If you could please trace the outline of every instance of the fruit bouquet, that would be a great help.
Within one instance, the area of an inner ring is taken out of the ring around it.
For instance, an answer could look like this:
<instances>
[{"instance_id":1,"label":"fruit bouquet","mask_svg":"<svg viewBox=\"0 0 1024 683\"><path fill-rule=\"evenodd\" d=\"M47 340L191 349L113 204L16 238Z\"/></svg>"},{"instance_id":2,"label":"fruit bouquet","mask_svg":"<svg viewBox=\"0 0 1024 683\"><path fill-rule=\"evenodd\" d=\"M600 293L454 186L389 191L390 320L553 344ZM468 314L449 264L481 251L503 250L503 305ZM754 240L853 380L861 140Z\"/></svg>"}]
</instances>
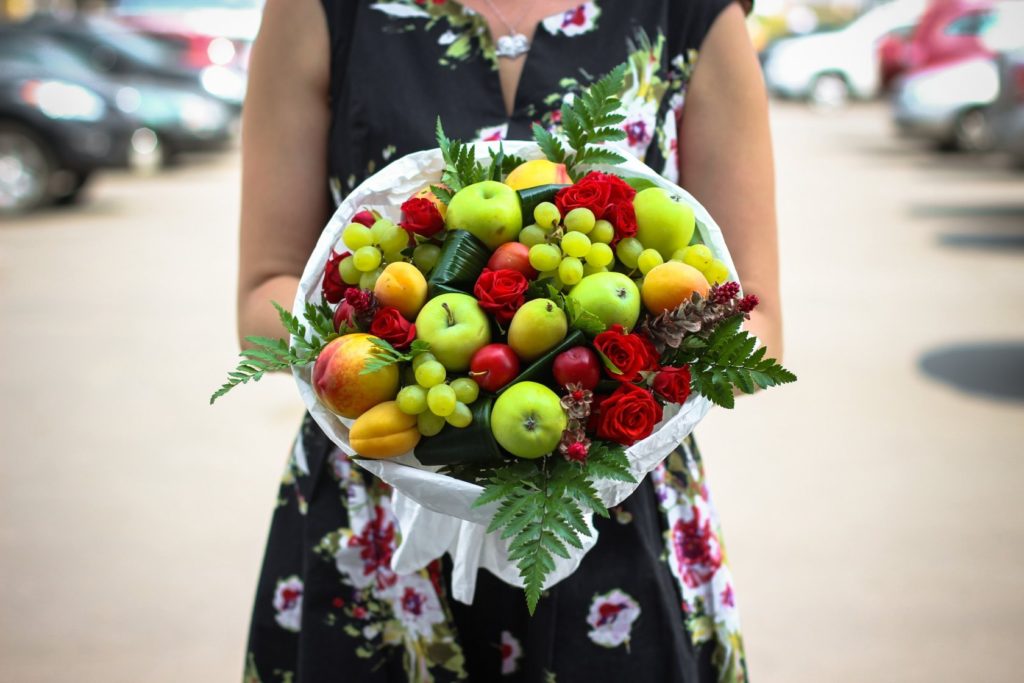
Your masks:
<instances>
[{"instance_id":1,"label":"fruit bouquet","mask_svg":"<svg viewBox=\"0 0 1024 683\"><path fill-rule=\"evenodd\" d=\"M336 210L306 266L292 312L276 305L291 340L252 338L237 367L211 400L270 371L291 368L311 415L339 447L393 488L394 506L403 538L392 564L398 572L417 569L447 552L453 557L453 596L470 603L478 567L524 589L531 614L544 588L570 575L596 540L591 514L608 515L693 429L713 403L732 408L735 394L796 380L741 328L758 299L742 294L725 242L710 215L689 195L634 158L624 156L607 145L624 137L618 98L625 71L620 67L562 106L560 136L535 124L533 141L467 144L447 138L438 120L437 148L400 158L359 185Z\"/></svg>"}]
</instances>

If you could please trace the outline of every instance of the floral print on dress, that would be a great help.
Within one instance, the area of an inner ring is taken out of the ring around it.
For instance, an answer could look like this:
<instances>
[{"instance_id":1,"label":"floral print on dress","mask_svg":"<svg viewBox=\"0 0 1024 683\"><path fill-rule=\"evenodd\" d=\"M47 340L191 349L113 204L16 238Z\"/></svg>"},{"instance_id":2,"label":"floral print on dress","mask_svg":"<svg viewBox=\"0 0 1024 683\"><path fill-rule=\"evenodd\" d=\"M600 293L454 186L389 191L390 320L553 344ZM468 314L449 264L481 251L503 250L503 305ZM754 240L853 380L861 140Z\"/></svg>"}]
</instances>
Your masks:
<instances>
[{"instance_id":1,"label":"floral print on dress","mask_svg":"<svg viewBox=\"0 0 1024 683\"><path fill-rule=\"evenodd\" d=\"M501 655L501 674L507 676L512 675L518 671L519 661L523 653L522 647L518 639L508 631L502 631L500 647Z\"/></svg>"},{"instance_id":2,"label":"floral print on dress","mask_svg":"<svg viewBox=\"0 0 1024 683\"><path fill-rule=\"evenodd\" d=\"M670 569L677 581L683 600L682 607L693 644L715 642L713 660L720 673L720 680L740 683L748 680L732 577L721 538L718 517L709 495L699 454L689 439L651 473L660 507L667 518L666 553Z\"/></svg>"},{"instance_id":3,"label":"floral print on dress","mask_svg":"<svg viewBox=\"0 0 1024 683\"><path fill-rule=\"evenodd\" d=\"M422 26L429 31L440 23L446 27L437 42L444 52L438 61L442 66L453 67L479 54L491 63L493 68L497 70L497 57L486 20L477 12L452 0L393 0L382 2L373 2L370 7L385 14L394 21L396 31L410 31Z\"/></svg>"},{"instance_id":4,"label":"floral print on dress","mask_svg":"<svg viewBox=\"0 0 1024 683\"><path fill-rule=\"evenodd\" d=\"M297 632L301 630L302 601L304 586L302 579L294 575L279 580L273 598L273 604L275 611L275 621L283 628L288 631Z\"/></svg>"},{"instance_id":5,"label":"floral print on dress","mask_svg":"<svg viewBox=\"0 0 1024 683\"><path fill-rule=\"evenodd\" d=\"M507 137L509 124L506 122L501 124L479 128L474 136L474 140L484 142L505 140Z\"/></svg>"},{"instance_id":6,"label":"floral print on dress","mask_svg":"<svg viewBox=\"0 0 1024 683\"><path fill-rule=\"evenodd\" d=\"M600 8L593 2L586 2L564 12L552 15L543 20L541 24L550 35L562 35L570 37L581 35L594 30L597 25L597 20L600 14Z\"/></svg>"},{"instance_id":7,"label":"floral print on dress","mask_svg":"<svg viewBox=\"0 0 1024 683\"><path fill-rule=\"evenodd\" d=\"M445 671L444 680L466 678L463 655L451 626L451 617L444 601L437 561L425 570L406 575L395 574L390 565L401 537L391 505L391 488L354 467L346 454L335 447L328 458L330 472L337 481L339 493L348 511L349 524L326 535L315 549L323 559L333 562L339 576L339 585L349 596L335 598L331 623L356 640L355 652L358 657L382 661L396 648L401 651L403 664L410 681L430 683L439 671Z\"/></svg>"},{"instance_id":8,"label":"floral print on dress","mask_svg":"<svg viewBox=\"0 0 1024 683\"><path fill-rule=\"evenodd\" d=\"M619 589L614 589L608 593L594 597L586 622L592 627L587 636L596 644L608 648L614 648L624 644L628 645L633 624L640 615L641 610L638 604L630 595Z\"/></svg>"}]
</instances>

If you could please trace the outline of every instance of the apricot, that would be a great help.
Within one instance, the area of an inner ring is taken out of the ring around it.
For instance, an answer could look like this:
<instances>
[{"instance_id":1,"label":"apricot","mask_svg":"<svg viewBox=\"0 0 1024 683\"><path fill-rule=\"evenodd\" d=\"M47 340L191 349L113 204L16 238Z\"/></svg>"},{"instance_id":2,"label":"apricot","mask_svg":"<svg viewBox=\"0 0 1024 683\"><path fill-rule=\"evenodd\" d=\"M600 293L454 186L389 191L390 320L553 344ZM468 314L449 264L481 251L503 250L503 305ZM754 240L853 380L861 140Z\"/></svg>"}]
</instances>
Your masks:
<instances>
[{"instance_id":1,"label":"apricot","mask_svg":"<svg viewBox=\"0 0 1024 683\"><path fill-rule=\"evenodd\" d=\"M417 427L417 416L403 413L399 408L396 401L385 401L371 408L354 421L349 432L349 442L353 449L361 456L369 458L389 458L411 451L419 442L421 435Z\"/></svg>"},{"instance_id":2,"label":"apricot","mask_svg":"<svg viewBox=\"0 0 1024 683\"><path fill-rule=\"evenodd\" d=\"M313 367L311 380L313 388L320 402L329 410L343 417L354 419L379 403L393 399L398 392L399 374L397 365L393 364L368 373L362 373L367 361L374 355L377 348L371 341L372 336L364 333L352 333L335 339L322 349Z\"/></svg>"},{"instance_id":3,"label":"apricot","mask_svg":"<svg viewBox=\"0 0 1024 683\"><path fill-rule=\"evenodd\" d=\"M571 184L572 181L568 174L564 164L556 163L546 159L537 159L524 162L509 173L504 182L515 190L520 190L548 184Z\"/></svg>"},{"instance_id":4,"label":"apricot","mask_svg":"<svg viewBox=\"0 0 1024 683\"><path fill-rule=\"evenodd\" d=\"M395 262L388 265L378 278L374 287L374 293L380 305L395 307L407 320L414 320L416 316L427 300L427 282L422 272L411 263L403 262Z\"/></svg>"},{"instance_id":5,"label":"apricot","mask_svg":"<svg viewBox=\"0 0 1024 683\"><path fill-rule=\"evenodd\" d=\"M656 315L668 310L673 310L690 298L695 291L705 297L709 290L709 283L703 274L692 266L676 261L670 261L654 267L645 276L641 290L641 296L644 304L648 311Z\"/></svg>"}]
</instances>

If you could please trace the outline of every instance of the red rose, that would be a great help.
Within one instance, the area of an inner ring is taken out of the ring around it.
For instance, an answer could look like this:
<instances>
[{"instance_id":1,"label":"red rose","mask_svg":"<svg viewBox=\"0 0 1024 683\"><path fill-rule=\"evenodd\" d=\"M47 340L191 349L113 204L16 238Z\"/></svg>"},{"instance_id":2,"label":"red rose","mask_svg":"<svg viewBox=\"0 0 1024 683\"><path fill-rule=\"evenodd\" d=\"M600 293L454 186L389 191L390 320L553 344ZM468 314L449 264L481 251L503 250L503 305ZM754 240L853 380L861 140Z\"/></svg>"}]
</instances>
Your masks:
<instances>
[{"instance_id":1,"label":"red rose","mask_svg":"<svg viewBox=\"0 0 1024 683\"><path fill-rule=\"evenodd\" d=\"M555 196L555 203L563 217L571 210L577 208L588 208L593 212L596 218L602 218L605 208L609 204L610 194L610 189L608 184L595 179L595 173L591 173L574 184L559 190Z\"/></svg>"},{"instance_id":2,"label":"red rose","mask_svg":"<svg viewBox=\"0 0 1024 683\"><path fill-rule=\"evenodd\" d=\"M351 254L348 252L339 253L332 250L331 255L325 267L322 283L322 296L329 303L334 304L340 302L344 295L349 286L342 279L339 269L339 265L342 260Z\"/></svg>"},{"instance_id":3,"label":"red rose","mask_svg":"<svg viewBox=\"0 0 1024 683\"><path fill-rule=\"evenodd\" d=\"M370 333L388 342L397 349L401 350L409 347L416 335L415 325L406 320L396 308L388 306L383 306L378 309L370 326Z\"/></svg>"},{"instance_id":4,"label":"red rose","mask_svg":"<svg viewBox=\"0 0 1024 683\"><path fill-rule=\"evenodd\" d=\"M653 391L671 403L681 404L685 402L691 391L691 374L688 366L678 367L663 367L655 375L652 386Z\"/></svg>"},{"instance_id":5,"label":"red rose","mask_svg":"<svg viewBox=\"0 0 1024 683\"><path fill-rule=\"evenodd\" d=\"M413 197L405 201L401 206L402 217L399 225L408 232L426 237L431 237L445 228L444 219L435 204L430 199Z\"/></svg>"},{"instance_id":6,"label":"red rose","mask_svg":"<svg viewBox=\"0 0 1024 683\"><path fill-rule=\"evenodd\" d=\"M638 378L641 371L652 370L657 367L658 355L652 343L642 336L635 334L625 334L621 325L617 324L596 336L593 343L594 347L604 355L620 372L615 373L606 368L609 375L613 378L623 382L633 382Z\"/></svg>"},{"instance_id":7,"label":"red rose","mask_svg":"<svg viewBox=\"0 0 1024 683\"><path fill-rule=\"evenodd\" d=\"M625 200L612 206L605 218L615 227L615 235L613 243L616 243L623 238L636 236L637 230L637 225L635 211L632 200Z\"/></svg>"},{"instance_id":8,"label":"red rose","mask_svg":"<svg viewBox=\"0 0 1024 683\"><path fill-rule=\"evenodd\" d=\"M525 293L529 284L525 276L520 272L509 269L501 269L493 270L485 268L479 277L474 288L474 294L481 308L493 315L500 324L507 325L511 320L515 313L525 303Z\"/></svg>"},{"instance_id":9,"label":"red rose","mask_svg":"<svg viewBox=\"0 0 1024 683\"><path fill-rule=\"evenodd\" d=\"M655 426L662 418L662 406L656 402L649 391L635 385L623 383L611 395L600 404L597 432L598 438L613 441L627 447L651 434Z\"/></svg>"}]
</instances>

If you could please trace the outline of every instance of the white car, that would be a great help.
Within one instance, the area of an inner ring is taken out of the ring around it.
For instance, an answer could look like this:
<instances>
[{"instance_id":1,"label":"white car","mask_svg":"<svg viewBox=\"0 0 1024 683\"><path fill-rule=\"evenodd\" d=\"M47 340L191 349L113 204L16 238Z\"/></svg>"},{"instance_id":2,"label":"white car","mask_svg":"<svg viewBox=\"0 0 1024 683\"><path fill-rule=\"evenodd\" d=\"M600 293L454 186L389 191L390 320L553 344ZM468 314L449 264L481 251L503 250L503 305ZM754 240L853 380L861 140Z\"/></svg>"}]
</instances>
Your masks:
<instances>
[{"instance_id":1,"label":"white car","mask_svg":"<svg viewBox=\"0 0 1024 683\"><path fill-rule=\"evenodd\" d=\"M868 99L876 97L881 91L881 77L877 46L878 41L892 32L909 29L915 25L926 7L926 0L897 0L875 7L840 29L781 40L770 48L763 67L769 91L779 96L802 99L826 106L839 106L851 98Z\"/></svg>"}]
</instances>

